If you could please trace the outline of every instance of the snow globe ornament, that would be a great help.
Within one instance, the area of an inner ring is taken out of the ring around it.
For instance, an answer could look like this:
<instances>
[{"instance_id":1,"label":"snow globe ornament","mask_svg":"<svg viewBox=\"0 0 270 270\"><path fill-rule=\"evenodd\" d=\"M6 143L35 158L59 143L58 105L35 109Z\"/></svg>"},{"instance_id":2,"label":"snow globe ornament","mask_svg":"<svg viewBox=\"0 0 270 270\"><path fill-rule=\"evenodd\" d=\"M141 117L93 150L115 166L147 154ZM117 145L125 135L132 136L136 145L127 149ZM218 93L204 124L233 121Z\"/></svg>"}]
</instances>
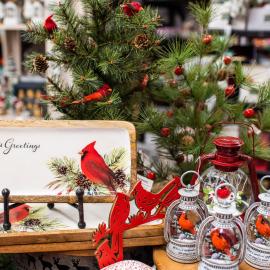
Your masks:
<instances>
[{"instance_id":1,"label":"snow globe ornament","mask_svg":"<svg viewBox=\"0 0 270 270\"><path fill-rule=\"evenodd\" d=\"M244 213L251 203L258 200L259 189L257 179L256 172L253 159L249 156L240 153L240 150L244 143L239 137L223 136L221 137L217 137L213 142L218 150L214 153L201 156L198 171L201 175L202 181L202 185L203 199L207 206L210 214L214 215L214 197L215 189L219 184L228 183L235 187L237 192L236 201L236 210L234 214L235 216L239 216ZM243 165L247 165L249 172L249 176L240 168L245 166ZM203 167L209 162L212 166L202 173Z\"/></svg>"},{"instance_id":2,"label":"snow globe ornament","mask_svg":"<svg viewBox=\"0 0 270 270\"><path fill-rule=\"evenodd\" d=\"M247 249L246 254L245 261L252 266L259 269L270 270L270 184L270 174L262 178L260 183L262 188L265 192L259 195L260 202L255 203L247 210L245 218L245 222L247 234Z\"/></svg>"},{"instance_id":3,"label":"snow globe ornament","mask_svg":"<svg viewBox=\"0 0 270 270\"><path fill-rule=\"evenodd\" d=\"M216 269L223 270L237 270L240 263L244 260L246 241L245 231L243 223L241 222L239 218L233 216L236 206L236 189L230 184L225 183L220 185L215 189L214 205L215 216L210 216L203 221L198 232L197 252L201 261L199 265L199 270L212 270ZM225 197L224 190L226 189L226 195Z\"/></svg>"},{"instance_id":4,"label":"snow globe ornament","mask_svg":"<svg viewBox=\"0 0 270 270\"><path fill-rule=\"evenodd\" d=\"M201 223L206 217L208 214L207 208L203 202L199 198L199 191L200 177L198 173L194 171L188 171L183 174L180 180L183 188L179 190L181 196L180 199L171 204L166 213L164 234L167 245L166 250L169 257L175 261L185 263L193 263L197 261L196 244L197 232ZM196 184L192 185L185 185L183 179L188 174L197 174Z\"/></svg>"}]
</instances>

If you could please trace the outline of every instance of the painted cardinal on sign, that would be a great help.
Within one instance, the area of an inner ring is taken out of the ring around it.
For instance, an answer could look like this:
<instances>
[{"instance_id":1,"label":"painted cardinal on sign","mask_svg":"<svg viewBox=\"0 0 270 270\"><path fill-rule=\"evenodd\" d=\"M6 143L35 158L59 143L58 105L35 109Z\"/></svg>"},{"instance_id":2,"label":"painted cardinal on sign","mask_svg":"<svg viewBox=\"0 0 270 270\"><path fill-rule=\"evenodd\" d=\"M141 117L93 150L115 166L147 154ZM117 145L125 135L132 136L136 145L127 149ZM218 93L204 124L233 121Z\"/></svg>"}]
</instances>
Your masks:
<instances>
[{"instance_id":1,"label":"painted cardinal on sign","mask_svg":"<svg viewBox=\"0 0 270 270\"><path fill-rule=\"evenodd\" d=\"M104 185L109 188L110 191L115 191L115 190L112 184L112 180L113 180L115 176L113 172L107 165L101 155L96 151L95 147L96 141L94 141L88 145L79 153L81 156L81 168L83 173L88 179L88 180L97 184L101 184Z\"/></svg>"},{"instance_id":2,"label":"painted cardinal on sign","mask_svg":"<svg viewBox=\"0 0 270 270\"><path fill-rule=\"evenodd\" d=\"M142 182L138 182L133 191L132 190L132 194L135 198L135 202L138 208L142 211L146 212L147 217L148 216L150 215L152 210L159 204L159 201L164 207L168 206L162 204L163 200L167 200L166 195L173 189L175 189L176 196L175 199L179 198L178 189L180 183L181 182L177 180L173 180L160 191L159 193L155 194L145 190L142 186ZM172 197L172 194L170 194L170 197Z\"/></svg>"},{"instance_id":3,"label":"painted cardinal on sign","mask_svg":"<svg viewBox=\"0 0 270 270\"><path fill-rule=\"evenodd\" d=\"M196 234L195 227L195 226L188 218L185 212L182 212L181 216L180 217L178 222L181 228L185 231L189 232L194 235Z\"/></svg>"},{"instance_id":4,"label":"painted cardinal on sign","mask_svg":"<svg viewBox=\"0 0 270 270\"><path fill-rule=\"evenodd\" d=\"M269 222L262 217L264 216L260 214L259 216L258 214L258 217L256 221L256 228L260 235L261 235L268 238L269 236L270 238L270 222Z\"/></svg>"},{"instance_id":5,"label":"painted cardinal on sign","mask_svg":"<svg viewBox=\"0 0 270 270\"><path fill-rule=\"evenodd\" d=\"M9 220L11 224L18 222L24 219L29 215L30 211L30 206L23 204L24 205L20 205L9 210ZM0 213L0 223L2 224L4 221L4 213Z\"/></svg>"},{"instance_id":6,"label":"painted cardinal on sign","mask_svg":"<svg viewBox=\"0 0 270 270\"><path fill-rule=\"evenodd\" d=\"M104 99L105 97L109 96L112 92L112 90L108 84L105 84L95 92L88 95L84 97L80 100L73 101L71 104L81 104L90 102L95 101L100 101Z\"/></svg>"}]
</instances>

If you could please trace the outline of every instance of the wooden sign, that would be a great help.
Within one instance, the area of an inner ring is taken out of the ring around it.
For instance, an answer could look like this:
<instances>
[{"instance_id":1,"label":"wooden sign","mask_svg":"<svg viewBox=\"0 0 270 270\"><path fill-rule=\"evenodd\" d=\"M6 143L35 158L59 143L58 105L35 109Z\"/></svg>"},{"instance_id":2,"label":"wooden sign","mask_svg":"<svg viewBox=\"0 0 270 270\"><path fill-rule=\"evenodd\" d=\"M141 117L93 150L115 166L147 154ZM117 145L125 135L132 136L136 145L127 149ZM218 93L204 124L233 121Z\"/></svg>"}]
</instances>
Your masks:
<instances>
[{"instance_id":1,"label":"wooden sign","mask_svg":"<svg viewBox=\"0 0 270 270\"><path fill-rule=\"evenodd\" d=\"M75 191L78 187L83 188L86 202L107 202L112 201L116 192L129 193L136 181L136 138L134 126L128 122L114 121L51 121L0 121L0 162L1 172L0 189L7 188L12 192L10 198L13 203L36 202L65 202L72 203L76 201Z\"/></svg>"}]
</instances>

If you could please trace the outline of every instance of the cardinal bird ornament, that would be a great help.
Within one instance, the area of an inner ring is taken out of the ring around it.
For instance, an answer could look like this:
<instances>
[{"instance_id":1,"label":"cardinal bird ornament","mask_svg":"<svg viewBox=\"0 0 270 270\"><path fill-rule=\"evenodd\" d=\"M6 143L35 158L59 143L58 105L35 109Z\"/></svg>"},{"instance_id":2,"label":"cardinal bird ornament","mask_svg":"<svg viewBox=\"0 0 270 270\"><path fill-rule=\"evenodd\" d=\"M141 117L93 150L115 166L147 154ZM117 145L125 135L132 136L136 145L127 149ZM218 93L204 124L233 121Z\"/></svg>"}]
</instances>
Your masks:
<instances>
[{"instance_id":1,"label":"cardinal bird ornament","mask_svg":"<svg viewBox=\"0 0 270 270\"><path fill-rule=\"evenodd\" d=\"M192 221L189 220L185 212L181 212L183 213L181 215L178 222L180 226L183 230L188 232L194 235L196 234L195 226L192 222Z\"/></svg>"},{"instance_id":2,"label":"cardinal bird ornament","mask_svg":"<svg viewBox=\"0 0 270 270\"><path fill-rule=\"evenodd\" d=\"M80 100L73 101L71 104L80 104L87 103L95 101L100 101L109 96L110 94L111 96L112 91L111 87L107 84L105 84L95 92L88 95L84 97Z\"/></svg>"},{"instance_id":3,"label":"cardinal bird ornament","mask_svg":"<svg viewBox=\"0 0 270 270\"><path fill-rule=\"evenodd\" d=\"M53 19L52 20L53 15L49 15L51 16L47 17L43 25L44 29L48 32L51 33L56 30L57 30L57 25Z\"/></svg>"},{"instance_id":4,"label":"cardinal bird ornament","mask_svg":"<svg viewBox=\"0 0 270 270\"><path fill-rule=\"evenodd\" d=\"M264 219L263 215L259 214L255 224L257 230L259 234L263 236L263 237L270 238L270 222L265 219Z\"/></svg>"},{"instance_id":5,"label":"cardinal bird ornament","mask_svg":"<svg viewBox=\"0 0 270 270\"><path fill-rule=\"evenodd\" d=\"M179 198L179 195L177 191L178 191L180 183L181 182L176 179L172 181L163 188L159 193L155 194L145 190L143 187L141 182L138 182L133 191L132 192L132 196L133 194L135 198L135 202L137 206L141 211L146 212L146 216L150 216L152 211L155 207L159 205L159 203L165 207L169 205L167 205L163 204L163 200L165 200L169 202L171 200L168 200L167 196L168 194L170 199L172 197L175 199ZM175 191L173 195L171 191Z\"/></svg>"},{"instance_id":6,"label":"cardinal bird ornament","mask_svg":"<svg viewBox=\"0 0 270 270\"><path fill-rule=\"evenodd\" d=\"M21 221L27 217L29 215L30 211L30 206L26 205L27 204L23 204L9 210L9 220L11 224ZM0 213L0 223L2 224L4 221L4 213Z\"/></svg>"},{"instance_id":7,"label":"cardinal bird ornament","mask_svg":"<svg viewBox=\"0 0 270 270\"><path fill-rule=\"evenodd\" d=\"M133 1L134 2L124 4L121 6L123 10L124 14L125 14L130 17L143 10L143 8L139 2Z\"/></svg>"},{"instance_id":8,"label":"cardinal bird ornament","mask_svg":"<svg viewBox=\"0 0 270 270\"><path fill-rule=\"evenodd\" d=\"M94 183L104 185L111 191L115 191L112 182L115 177L114 173L113 172L108 166L105 162L103 158L97 151L95 148L96 141L94 141L86 146L79 154L81 155L81 168L83 173L88 179L90 181Z\"/></svg>"}]
</instances>

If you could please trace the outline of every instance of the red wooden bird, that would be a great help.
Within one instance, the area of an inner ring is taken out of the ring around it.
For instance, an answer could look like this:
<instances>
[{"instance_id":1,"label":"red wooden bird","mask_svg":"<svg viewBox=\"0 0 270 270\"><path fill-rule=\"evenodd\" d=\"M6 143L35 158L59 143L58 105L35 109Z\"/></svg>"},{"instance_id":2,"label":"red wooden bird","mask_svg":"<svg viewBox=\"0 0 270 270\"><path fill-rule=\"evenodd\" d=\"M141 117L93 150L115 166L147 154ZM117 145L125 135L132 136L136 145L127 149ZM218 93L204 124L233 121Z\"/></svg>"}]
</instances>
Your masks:
<instances>
[{"instance_id":1,"label":"red wooden bird","mask_svg":"<svg viewBox=\"0 0 270 270\"><path fill-rule=\"evenodd\" d=\"M74 101L70 104L81 104L90 102L95 101L100 101L104 99L105 97L109 96L112 92L112 90L108 84L104 84L103 86L93 93L90 94L86 96L79 100Z\"/></svg>"},{"instance_id":2,"label":"red wooden bird","mask_svg":"<svg viewBox=\"0 0 270 270\"><path fill-rule=\"evenodd\" d=\"M9 210L9 220L11 224L18 222L24 219L29 215L30 211L30 206L23 204ZM4 221L4 213L0 213L0 223L3 223Z\"/></svg>"},{"instance_id":3,"label":"red wooden bird","mask_svg":"<svg viewBox=\"0 0 270 270\"><path fill-rule=\"evenodd\" d=\"M123 193L117 193L117 197L115 201L111 211L110 214L109 222L110 232L112 234L111 241L112 250L116 256L120 257L120 258L124 256L120 254L119 255L119 251L123 250L123 241L122 236L126 226L126 221L129 216L130 210L130 197L127 195Z\"/></svg>"},{"instance_id":4,"label":"red wooden bird","mask_svg":"<svg viewBox=\"0 0 270 270\"><path fill-rule=\"evenodd\" d=\"M106 240L102 242L102 243L98 248L95 254L99 264L100 269L101 269L107 266L117 262L118 261L116 257L111 249L109 245L109 241L107 238Z\"/></svg>"},{"instance_id":5,"label":"red wooden bird","mask_svg":"<svg viewBox=\"0 0 270 270\"><path fill-rule=\"evenodd\" d=\"M152 210L160 203L162 204L162 201L170 191L174 188L176 184L175 181L170 182L170 183L163 188L159 193L155 194L145 190L142 186L142 185L141 181L137 183L132 192L132 194L135 198L135 202L138 208L142 211L146 212L147 215L150 215Z\"/></svg>"},{"instance_id":6,"label":"red wooden bird","mask_svg":"<svg viewBox=\"0 0 270 270\"><path fill-rule=\"evenodd\" d=\"M263 215L259 214L261 215L258 215L258 217L256 221L256 228L260 235L261 235L268 238L269 236L270 238L270 223L263 218Z\"/></svg>"},{"instance_id":7,"label":"red wooden bird","mask_svg":"<svg viewBox=\"0 0 270 270\"><path fill-rule=\"evenodd\" d=\"M87 177L89 181L99 184L105 185L110 191L115 191L115 190L112 184L112 180L113 180L115 176L112 170L108 167L103 158L96 150L94 147L96 143L96 140L88 145L80 152L81 156L81 167L83 174Z\"/></svg>"},{"instance_id":8,"label":"red wooden bird","mask_svg":"<svg viewBox=\"0 0 270 270\"><path fill-rule=\"evenodd\" d=\"M178 222L181 228L185 231L189 232L194 235L196 234L195 226L188 218L185 212L182 212L182 213L180 217Z\"/></svg>"}]
</instances>

